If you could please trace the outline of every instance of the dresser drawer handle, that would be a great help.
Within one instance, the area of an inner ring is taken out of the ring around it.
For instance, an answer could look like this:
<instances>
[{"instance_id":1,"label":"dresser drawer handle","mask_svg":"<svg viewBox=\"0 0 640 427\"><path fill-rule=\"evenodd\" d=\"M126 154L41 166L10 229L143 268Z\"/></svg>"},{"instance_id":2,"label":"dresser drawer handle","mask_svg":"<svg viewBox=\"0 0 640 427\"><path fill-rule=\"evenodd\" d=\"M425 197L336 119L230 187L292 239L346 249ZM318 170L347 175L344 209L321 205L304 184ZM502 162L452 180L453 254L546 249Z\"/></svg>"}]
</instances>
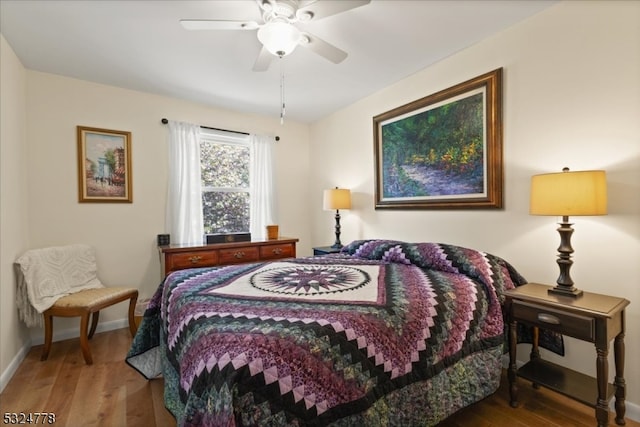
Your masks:
<instances>
[{"instance_id":1,"label":"dresser drawer handle","mask_svg":"<svg viewBox=\"0 0 640 427\"><path fill-rule=\"evenodd\" d=\"M234 257L237 259L240 259L244 257L245 255L245 253L241 251L239 251L234 253Z\"/></svg>"},{"instance_id":2,"label":"dresser drawer handle","mask_svg":"<svg viewBox=\"0 0 640 427\"><path fill-rule=\"evenodd\" d=\"M189 258L189 261L193 264L197 264L202 258L202 256L193 256Z\"/></svg>"},{"instance_id":3,"label":"dresser drawer handle","mask_svg":"<svg viewBox=\"0 0 640 427\"><path fill-rule=\"evenodd\" d=\"M276 248L272 250L272 253L278 255L279 255L284 251L280 248Z\"/></svg>"},{"instance_id":4,"label":"dresser drawer handle","mask_svg":"<svg viewBox=\"0 0 640 427\"><path fill-rule=\"evenodd\" d=\"M540 322L551 324L558 325L561 323L559 318L555 316L548 314L543 313L539 313L537 317Z\"/></svg>"}]
</instances>

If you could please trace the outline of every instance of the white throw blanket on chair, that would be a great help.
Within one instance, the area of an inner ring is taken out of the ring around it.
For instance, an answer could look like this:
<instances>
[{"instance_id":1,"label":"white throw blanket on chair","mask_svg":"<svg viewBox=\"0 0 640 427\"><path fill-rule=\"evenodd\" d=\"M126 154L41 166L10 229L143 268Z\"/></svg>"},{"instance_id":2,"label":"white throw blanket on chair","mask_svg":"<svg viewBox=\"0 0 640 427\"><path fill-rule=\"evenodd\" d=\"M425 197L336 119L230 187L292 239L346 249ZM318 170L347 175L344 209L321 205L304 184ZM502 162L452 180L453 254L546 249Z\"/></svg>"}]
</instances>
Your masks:
<instances>
[{"instance_id":1,"label":"white throw blanket on chair","mask_svg":"<svg viewBox=\"0 0 640 427\"><path fill-rule=\"evenodd\" d=\"M16 260L18 282L17 303L20 317L28 327L39 326L43 325L42 313L49 308L61 297L86 289L104 287L97 277L97 266L94 249L90 245L80 244L29 250Z\"/></svg>"}]
</instances>

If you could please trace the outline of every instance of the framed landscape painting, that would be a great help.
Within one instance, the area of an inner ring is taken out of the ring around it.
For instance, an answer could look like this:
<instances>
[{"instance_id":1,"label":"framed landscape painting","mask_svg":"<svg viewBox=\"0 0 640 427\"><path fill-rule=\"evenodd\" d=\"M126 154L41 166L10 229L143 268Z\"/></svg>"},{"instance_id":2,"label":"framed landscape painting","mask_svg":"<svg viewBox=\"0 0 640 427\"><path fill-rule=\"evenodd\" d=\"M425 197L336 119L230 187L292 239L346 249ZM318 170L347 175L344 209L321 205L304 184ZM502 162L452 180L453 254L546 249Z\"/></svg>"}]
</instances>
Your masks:
<instances>
[{"instance_id":1,"label":"framed landscape painting","mask_svg":"<svg viewBox=\"0 0 640 427\"><path fill-rule=\"evenodd\" d=\"M88 202L107 203L132 203L131 132L77 126L78 163L79 185L79 202L84 203Z\"/></svg>"},{"instance_id":2,"label":"framed landscape painting","mask_svg":"<svg viewBox=\"0 0 640 427\"><path fill-rule=\"evenodd\" d=\"M503 179L502 148L502 68L490 72L374 117L375 187L375 209L409 209L502 208Z\"/></svg>"}]
</instances>

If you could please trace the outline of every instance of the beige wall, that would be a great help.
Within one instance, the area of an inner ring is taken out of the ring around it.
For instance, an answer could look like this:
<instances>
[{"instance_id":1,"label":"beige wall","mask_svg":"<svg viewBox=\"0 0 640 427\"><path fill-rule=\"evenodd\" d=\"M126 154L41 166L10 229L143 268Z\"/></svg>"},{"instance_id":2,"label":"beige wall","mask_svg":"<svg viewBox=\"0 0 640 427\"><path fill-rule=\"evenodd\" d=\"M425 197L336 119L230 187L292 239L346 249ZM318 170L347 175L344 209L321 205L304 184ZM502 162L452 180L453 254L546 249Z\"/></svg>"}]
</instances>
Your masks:
<instances>
[{"instance_id":1,"label":"beige wall","mask_svg":"<svg viewBox=\"0 0 640 427\"><path fill-rule=\"evenodd\" d=\"M0 86L1 90L0 105L0 237L0 391L9 379L11 371L15 369L28 349L29 338L27 329L19 320L15 306L15 283L12 265L15 259L28 245L27 182L26 105L26 72L5 39L0 34Z\"/></svg>"},{"instance_id":2,"label":"beige wall","mask_svg":"<svg viewBox=\"0 0 640 427\"><path fill-rule=\"evenodd\" d=\"M322 189L335 185L353 189L353 209L344 213L342 223L343 241L377 237L416 241L448 242L491 252L510 260L529 281L554 283L558 274L555 256L559 240L555 218L528 216L529 176L538 173L560 171L564 165L576 170L604 169L608 172L609 215L602 217L575 217L573 278L580 289L626 297L631 301L627 314L628 330L626 334L628 401L635 404L635 417L640 420L640 365L636 362L640 357L640 144L640 2L586 2L571 1L561 3L502 33L436 64L348 107L312 125L311 157L324 167L313 169L310 194L320 194ZM504 118L505 208L493 211L375 211L374 204L373 116L500 67L504 68ZM584 372L595 374L595 348L591 345L568 339L566 358L557 358L556 362ZM332 215L322 211L320 197L311 199L313 218L312 241L325 242L332 226ZM522 347L518 355L524 359L528 352Z\"/></svg>"}]
</instances>

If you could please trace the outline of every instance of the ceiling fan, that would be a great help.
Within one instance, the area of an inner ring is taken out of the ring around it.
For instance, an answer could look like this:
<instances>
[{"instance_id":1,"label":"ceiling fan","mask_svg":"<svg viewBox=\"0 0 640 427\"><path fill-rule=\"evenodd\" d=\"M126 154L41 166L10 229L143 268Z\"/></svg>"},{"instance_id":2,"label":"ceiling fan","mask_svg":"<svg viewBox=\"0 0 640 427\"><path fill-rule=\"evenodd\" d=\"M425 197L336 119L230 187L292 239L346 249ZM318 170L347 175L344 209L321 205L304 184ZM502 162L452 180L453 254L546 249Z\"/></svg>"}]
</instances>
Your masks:
<instances>
[{"instance_id":1,"label":"ceiling fan","mask_svg":"<svg viewBox=\"0 0 640 427\"><path fill-rule=\"evenodd\" d=\"M257 37L263 46L253 66L253 71L265 71L274 57L283 57L291 53L299 45L306 48L336 64L341 62L347 57L347 53L335 46L308 32L300 30L295 24L314 21L368 4L372 0L326 0L255 0L262 13L263 24L254 21L206 20L184 19L179 21L185 29L192 30L257 30Z\"/></svg>"}]
</instances>

